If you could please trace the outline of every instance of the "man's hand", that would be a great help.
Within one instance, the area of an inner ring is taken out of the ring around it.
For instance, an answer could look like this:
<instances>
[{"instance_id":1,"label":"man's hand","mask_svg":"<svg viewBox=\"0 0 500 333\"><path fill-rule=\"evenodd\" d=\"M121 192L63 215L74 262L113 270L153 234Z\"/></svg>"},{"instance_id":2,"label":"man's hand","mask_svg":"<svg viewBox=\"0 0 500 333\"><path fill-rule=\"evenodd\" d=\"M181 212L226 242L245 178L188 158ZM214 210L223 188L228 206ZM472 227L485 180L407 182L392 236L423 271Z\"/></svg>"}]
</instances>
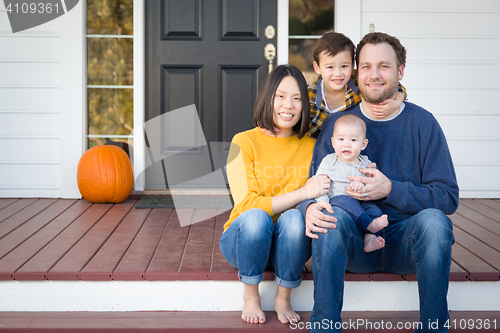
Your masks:
<instances>
[{"instance_id":1,"label":"man's hand","mask_svg":"<svg viewBox=\"0 0 500 333\"><path fill-rule=\"evenodd\" d=\"M366 174L366 177L352 176L348 176L348 180L357 181L365 184L364 188L357 191L351 191L346 188L346 194L358 200L376 200L388 197L389 194L392 188L392 183L383 173L376 169L370 168L366 168L364 169L360 169L361 172Z\"/></svg>"},{"instance_id":2,"label":"man's hand","mask_svg":"<svg viewBox=\"0 0 500 333\"><path fill-rule=\"evenodd\" d=\"M321 202L314 203L308 206L306 213L305 224L306 222L306 235L313 239L317 239L320 237L314 233L327 233L327 228L333 229L337 226L333 223L337 221L335 217L328 215L324 214L321 210L326 209L329 213L333 214L333 210L331 206L328 202L324 201L319 201Z\"/></svg>"}]
</instances>

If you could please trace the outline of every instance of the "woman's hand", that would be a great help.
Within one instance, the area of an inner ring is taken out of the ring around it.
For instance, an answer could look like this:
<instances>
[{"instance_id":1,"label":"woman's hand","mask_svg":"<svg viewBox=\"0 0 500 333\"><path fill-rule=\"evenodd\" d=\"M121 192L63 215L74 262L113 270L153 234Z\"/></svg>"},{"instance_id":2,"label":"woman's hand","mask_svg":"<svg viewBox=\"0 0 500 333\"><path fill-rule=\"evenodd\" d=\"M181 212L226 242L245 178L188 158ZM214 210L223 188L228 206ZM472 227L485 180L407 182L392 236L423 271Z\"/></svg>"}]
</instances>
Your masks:
<instances>
[{"instance_id":1,"label":"woman's hand","mask_svg":"<svg viewBox=\"0 0 500 333\"><path fill-rule=\"evenodd\" d=\"M330 178L325 175L316 175L308 179L306 183L302 189L304 193L304 200L309 199L316 198L324 194L328 193L330 186Z\"/></svg>"},{"instance_id":2,"label":"woman's hand","mask_svg":"<svg viewBox=\"0 0 500 333\"><path fill-rule=\"evenodd\" d=\"M322 195L327 193L330 186L330 179L325 175L320 175L318 176L314 176L307 180L306 184L301 188L291 192L286 193L272 197L272 205L273 213L276 214L281 213L307 199L317 198Z\"/></svg>"}]
</instances>

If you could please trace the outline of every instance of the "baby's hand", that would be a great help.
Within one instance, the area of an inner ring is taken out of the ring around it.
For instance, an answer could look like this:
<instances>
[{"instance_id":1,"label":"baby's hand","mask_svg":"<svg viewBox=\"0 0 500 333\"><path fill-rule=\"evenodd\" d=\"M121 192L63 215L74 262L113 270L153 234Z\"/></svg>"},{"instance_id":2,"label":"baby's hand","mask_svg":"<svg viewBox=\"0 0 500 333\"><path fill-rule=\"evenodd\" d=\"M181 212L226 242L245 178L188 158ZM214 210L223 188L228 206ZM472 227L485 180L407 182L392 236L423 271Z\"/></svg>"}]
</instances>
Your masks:
<instances>
[{"instance_id":1,"label":"baby's hand","mask_svg":"<svg viewBox=\"0 0 500 333\"><path fill-rule=\"evenodd\" d=\"M368 164L369 165L366 167L371 168L377 169L377 166L375 162L370 162L372 163Z\"/></svg>"},{"instance_id":2,"label":"baby's hand","mask_svg":"<svg viewBox=\"0 0 500 333\"><path fill-rule=\"evenodd\" d=\"M386 117L393 112L399 108L404 101L404 94L398 91L393 98L387 99L378 104L370 104L370 109L373 115L378 119L382 119Z\"/></svg>"},{"instance_id":3,"label":"baby's hand","mask_svg":"<svg viewBox=\"0 0 500 333\"><path fill-rule=\"evenodd\" d=\"M349 186L346 187L347 190L354 192L361 190L365 185L363 183L356 181L352 181Z\"/></svg>"}]
</instances>

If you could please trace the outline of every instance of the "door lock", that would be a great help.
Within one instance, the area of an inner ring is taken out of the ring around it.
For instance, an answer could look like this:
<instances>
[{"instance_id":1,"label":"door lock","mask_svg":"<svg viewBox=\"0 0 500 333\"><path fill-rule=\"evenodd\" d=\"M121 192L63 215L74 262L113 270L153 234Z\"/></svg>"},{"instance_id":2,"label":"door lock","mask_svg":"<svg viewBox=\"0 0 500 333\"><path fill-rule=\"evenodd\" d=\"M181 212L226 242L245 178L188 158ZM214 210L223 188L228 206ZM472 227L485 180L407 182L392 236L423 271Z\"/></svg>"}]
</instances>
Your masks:
<instances>
[{"instance_id":1,"label":"door lock","mask_svg":"<svg viewBox=\"0 0 500 333\"><path fill-rule=\"evenodd\" d=\"M276 56L276 50L275 46L271 43L269 43L265 46L264 51L265 58L269 61L269 65L268 69L269 73L272 71L273 67L273 61Z\"/></svg>"},{"instance_id":2,"label":"door lock","mask_svg":"<svg viewBox=\"0 0 500 333\"><path fill-rule=\"evenodd\" d=\"M269 25L265 28L264 33L266 37L266 38L270 39L274 38L275 34L275 28L271 25Z\"/></svg>"}]
</instances>

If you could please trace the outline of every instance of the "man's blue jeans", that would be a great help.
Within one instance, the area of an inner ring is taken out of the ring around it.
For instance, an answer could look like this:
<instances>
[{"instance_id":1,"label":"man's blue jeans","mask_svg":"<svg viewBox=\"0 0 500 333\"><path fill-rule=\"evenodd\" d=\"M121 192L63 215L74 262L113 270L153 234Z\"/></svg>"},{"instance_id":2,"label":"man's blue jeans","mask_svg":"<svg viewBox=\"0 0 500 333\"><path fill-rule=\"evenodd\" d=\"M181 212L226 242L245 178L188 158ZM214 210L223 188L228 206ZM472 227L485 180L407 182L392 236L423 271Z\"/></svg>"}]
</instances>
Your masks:
<instances>
[{"instance_id":1,"label":"man's blue jeans","mask_svg":"<svg viewBox=\"0 0 500 333\"><path fill-rule=\"evenodd\" d=\"M257 284L261 282L266 268L275 268L275 281L278 285L288 288L294 288L300 285L303 268L305 263L311 257L311 239L305 235L305 224L303 216L299 210L295 209L288 210L281 214L275 225L271 217L264 211L260 209L250 209L236 218L222 235L220 239L220 248L223 255L230 264L238 269L239 279L246 284Z\"/></svg>"},{"instance_id":2,"label":"man's blue jeans","mask_svg":"<svg viewBox=\"0 0 500 333\"><path fill-rule=\"evenodd\" d=\"M341 322L341 313L343 302L344 276L345 271L358 273L387 272L402 274L417 274L420 305L420 320L423 329L417 332L430 332L429 323L438 320L439 328L438 332L448 332L443 326L449 318L447 298L451 260L451 247L454 241L451 221L444 213L435 209L426 209L406 220L393 221L381 232L385 240L385 247L379 250L367 253L363 251L363 233L346 211L333 206L334 215L337 219L336 229L328 229L327 234L318 234L319 238L312 241L313 272L314 280L314 305L311 317L311 326L316 322L316 328L309 332L341 332L332 325L321 326L321 322Z\"/></svg>"}]
</instances>

